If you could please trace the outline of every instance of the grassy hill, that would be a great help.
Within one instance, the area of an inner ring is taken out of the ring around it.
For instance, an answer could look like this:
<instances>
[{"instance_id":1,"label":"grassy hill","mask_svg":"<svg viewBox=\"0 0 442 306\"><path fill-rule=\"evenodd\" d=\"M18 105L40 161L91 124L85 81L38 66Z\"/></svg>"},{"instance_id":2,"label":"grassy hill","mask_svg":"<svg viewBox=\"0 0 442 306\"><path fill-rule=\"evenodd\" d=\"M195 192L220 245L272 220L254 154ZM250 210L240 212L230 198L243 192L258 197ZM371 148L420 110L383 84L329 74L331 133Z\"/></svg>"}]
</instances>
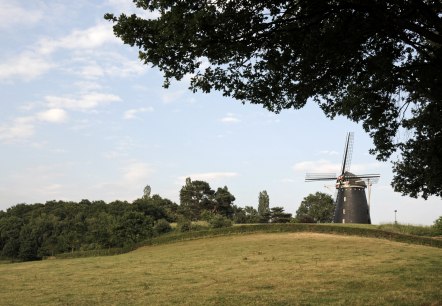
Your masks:
<instances>
[{"instance_id":1,"label":"grassy hill","mask_svg":"<svg viewBox=\"0 0 442 306\"><path fill-rule=\"evenodd\" d=\"M122 305L286 305L306 304L371 305L393 304L398 305L440 305L442 298L442 248L394 241L416 236L370 238L362 237L366 227L356 227L362 232L356 235L356 231L343 231L346 227L333 226L335 233L329 228L328 233L318 233L328 227L313 227L302 230L282 226L247 228L243 226L227 229L190 233L181 236L171 235L152 242L161 244L142 247L130 253L114 256L53 260L0 265L0 305L89 305L93 304ZM387 235L382 231L374 235ZM249 235L237 235L245 232Z\"/></svg>"}]
</instances>

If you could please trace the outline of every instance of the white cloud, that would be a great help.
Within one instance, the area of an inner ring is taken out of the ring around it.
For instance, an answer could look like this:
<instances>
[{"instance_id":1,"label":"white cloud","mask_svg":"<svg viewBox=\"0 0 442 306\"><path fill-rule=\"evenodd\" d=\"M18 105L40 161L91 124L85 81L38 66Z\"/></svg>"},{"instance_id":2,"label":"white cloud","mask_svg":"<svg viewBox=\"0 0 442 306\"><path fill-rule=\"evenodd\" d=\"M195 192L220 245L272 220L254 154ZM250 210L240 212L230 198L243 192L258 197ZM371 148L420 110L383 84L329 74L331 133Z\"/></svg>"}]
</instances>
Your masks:
<instances>
[{"instance_id":1,"label":"white cloud","mask_svg":"<svg viewBox=\"0 0 442 306\"><path fill-rule=\"evenodd\" d=\"M145 108L130 109L126 111L125 112L123 117L127 120L134 119L135 119L137 114L139 113L148 112L152 112L154 111L153 107L143 107Z\"/></svg>"},{"instance_id":2,"label":"white cloud","mask_svg":"<svg viewBox=\"0 0 442 306\"><path fill-rule=\"evenodd\" d=\"M66 121L68 116L66 111L62 109L58 108L53 108L46 111L41 112L37 114L37 118L42 121L53 123L62 123Z\"/></svg>"},{"instance_id":3,"label":"white cloud","mask_svg":"<svg viewBox=\"0 0 442 306\"><path fill-rule=\"evenodd\" d=\"M32 117L18 117L11 123L7 125L0 126L0 141L8 142L17 140L27 138L33 135L35 131L34 118Z\"/></svg>"},{"instance_id":4,"label":"white cloud","mask_svg":"<svg viewBox=\"0 0 442 306\"><path fill-rule=\"evenodd\" d=\"M53 96L46 96L45 100L48 106L52 108L63 108L75 110L90 110L98 107L104 105L109 104L115 102L121 101L120 97L112 94L96 93L90 93L82 95L78 98L73 98Z\"/></svg>"},{"instance_id":5,"label":"white cloud","mask_svg":"<svg viewBox=\"0 0 442 306\"><path fill-rule=\"evenodd\" d=\"M380 162L371 162L373 163L355 164L351 164L350 171L356 174L365 174L372 173L385 166Z\"/></svg>"},{"instance_id":6,"label":"white cloud","mask_svg":"<svg viewBox=\"0 0 442 306\"><path fill-rule=\"evenodd\" d=\"M338 155L340 154L336 151L334 151L332 150L333 151L328 150L323 150L318 153L321 155Z\"/></svg>"},{"instance_id":7,"label":"white cloud","mask_svg":"<svg viewBox=\"0 0 442 306\"><path fill-rule=\"evenodd\" d=\"M0 65L0 80L4 80L12 78L19 78L28 81L41 75L48 71L50 69L54 67L54 65L45 59L33 53L29 52L25 52L12 59L6 60L6 63Z\"/></svg>"},{"instance_id":8,"label":"white cloud","mask_svg":"<svg viewBox=\"0 0 442 306\"><path fill-rule=\"evenodd\" d=\"M230 113L228 114L224 117L220 119L221 122L226 123L237 123L241 121L236 117L237 116L231 113Z\"/></svg>"},{"instance_id":9,"label":"white cloud","mask_svg":"<svg viewBox=\"0 0 442 306\"><path fill-rule=\"evenodd\" d=\"M39 187L41 193L45 195L57 195L62 193L62 191L63 185L54 183L48 185Z\"/></svg>"},{"instance_id":10,"label":"white cloud","mask_svg":"<svg viewBox=\"0 0 442 306\"><path fill-rule=\"evenodd\" d=\"M50 54L60 49L95 49L100 47L107 43L120 43L120 41L114 36L111 23L101 23L84 30L75 30L65 37L58 39L53 39L45 38L40 41L38 50L40 54Z\"/></svg>"},{"instance_id":11,"label":"white cloud","mask_svg":"<svg viewBox=\"0 0 442 306\"><path fill-rule=\"evenodd\" d=\"M42 39L33 46L27 51L5 60L0 65L0 81L15 78L22 79L28 81L37 77L47 72L55 67L61 68L65 71L70 72L86 79L98 79L104 76L121 77L126 77L136 75L140 75L146 72L146 66L136 60L129 60L122 55L116 52L103 51L103 46L110 43L122 44L114 35L112 29L112 25L108 23L100 23L84 30L75 30L66 36L59 39L47 38ZM63 54L65 58L69 58L69 60L63 63L61 62L56 65L50 55L61 50L66 50L71 51L67 54ZM165 101L175 98L173 96L167 97L166 95Z\"/></svg>"},{"instance_id":12,"label":"white cloud","mask_svg":"<svg viewBox=\"0 0 442 306\"><path fill-rule=\"evenodd\" d=\"M88 79L93 79L101 77L105 74L104 70L98 65L96 64L91 64L93 65L88 65L81 68L78 73L82 76Z\"/></svg>"},{"instance_id":13,"label":"white cloud","mask_svg":"<svg viewBox=\"0 0 442 306\"><path fill-rule=\"evenodd\" d=\"M124 13L128 15L132 14L136 14L140 17L146 19L153 19L158 17L161 15L157 11L153 12L148 11L137 8L135 4L131 1L123 0L107 0L107 5L111 6L113 11L117 11L113 14L118 15Z\"/></svg>"},{"instance_id":14,"label":"white cloud","mask_svg":"<svg viewBox=\"0 0 442 306\"><path fill-rule=\"evenodd\" d=\"M304 161L296 163L293 167L294 172L308 172L329 173L338 173L340 170L340 164L332 163L328 160L320 159L321 160L313 161Z\"/></svg>"},{"instance_id":15,"label":"white cloud","mask_svg":"<svg viewBox=\"0 0 442 306\"><path fill-rule=\"evenodd\" d=\"M10 123L0 126L0 141L5 142L10 142L28 138L34 135L35 133L36 126L38 122L59 123L63 123L67 120L68 116L66 111L62 109L57 108L53 108L45 111L40 112L32 116L22 117L18 117L13 120Z\"/></svg>"},{"instance_id":16,"label":"white cloud","mask_svg":"<svg viewBox=\"0 0 442 306\"><path fill-rule=\"evenodd\" d=\"M99 84L95 82L87 81L77 81L79 82L75 82L73 85L78 88L80 92L85 93L102 89L102 85Z\"/></svg>"},{"instance_id":17,"label":"white cloud","mask_svg":"<svg viewBox=\"0 0 442 306\"><path fill-rule=\"evenodd\" d=\"M11 0L9 1L4 1L0 2L0 28L8 28L17 27L17 25L31 25L36 23L42 19L43 15L42 11L38 10L31 10L23 8L16 4Z\"/></svg>"},{"instance_id":18,"label":"white cloud","mask_svg":"<svg viewBox=\"0 0 442 306\"><path fill-rule=\"evenodd\" d=\"M126 184L135 184L142 183L146 182L146 181L152 173L153 171L150 165L146 163L140 162L132 162L122 168L123 176L123 183Z\"/></svg>"},{"instance_id":19,"label":"white cloud","mask_svg":"<svg viewBox=\"0 0 442 306\"><path fill-rule=\"evenodd\" d=\"M126 57L116 52L104 52L100 49L93 52L76 52L68 63L68 66L64 69L68 72L79 76L88 80L92 80L101 79L105 76L123 78L141 75L147 71L147 66L136 60L130 60Z\"/></svg>"},{"instance_id":20,"label":"white cloud","mask_svg":"<svg viewBox=\"0 0 442 306\"><path fill-rule=\"evenodd\" d=\"M147 183L154 172L154 169L148 164L144 162L136 161L128 161L125 165L120 168L120 179L116 181L106 182L98 184L93 188L96 190L101 190L105 189L107 194L115 193L119 198L123 194L132 195L138 190L141 192L144 187Z\"/></svg>"},{"instance_id":21,"label":"white cloud","mask_svg":"<svg viewBox=\"0 0 442 306\"><path fill-rule=\"evenodd\" d=\"M105 73L110 76L117 77L125 77L143 74L146 70L147 66L138 61L123 59L119 59L121 60L115 61L119 65L112 64L114 65L108 65L105 70Z\"/></svg>"},{"instance_id":22,"label":"white cloud","mask_svg":"<svg viewBox=\"0 0 442 306\"><path fill-rule=\"evenodd\" d=\"M180 182L181 181L185 181L186 178L189 177L193 180L200 180L207 181L225 178L235 177L239 174L235 172L208 172L206 173L197 173L191 174L184 176L179 177Z\"/></svg>"}]
</instances>

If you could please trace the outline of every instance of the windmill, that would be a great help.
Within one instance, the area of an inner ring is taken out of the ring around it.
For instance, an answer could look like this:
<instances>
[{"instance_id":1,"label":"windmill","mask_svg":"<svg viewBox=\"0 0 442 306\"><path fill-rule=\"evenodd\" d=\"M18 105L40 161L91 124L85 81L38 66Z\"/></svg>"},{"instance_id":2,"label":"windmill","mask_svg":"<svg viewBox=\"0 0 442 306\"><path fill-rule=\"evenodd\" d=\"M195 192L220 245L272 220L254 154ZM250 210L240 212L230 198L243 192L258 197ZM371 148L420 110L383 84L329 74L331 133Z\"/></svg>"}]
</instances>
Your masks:
<instances>
[{"instance_id":1,"label":"windmill","mask_svg":"<svg viewBox=\"0 0 442 306\"><path fill-rule=\"evenodd\" d=\"M356 175L350 172L350 167L352 155L353 143L353 133L349 132L347 135L345 144L343 160L340 174L336 175L335 173L307 173L305 180L308 182L336 180L336 193L335 200L336 206L334 216L334 223L358 223L371 224L370 213L370 202L367 201L365 190L368 186L369 201L370 201L371 191L371 185L379 180L380 174L366 174Z\"/></svg>"}]
</instances>

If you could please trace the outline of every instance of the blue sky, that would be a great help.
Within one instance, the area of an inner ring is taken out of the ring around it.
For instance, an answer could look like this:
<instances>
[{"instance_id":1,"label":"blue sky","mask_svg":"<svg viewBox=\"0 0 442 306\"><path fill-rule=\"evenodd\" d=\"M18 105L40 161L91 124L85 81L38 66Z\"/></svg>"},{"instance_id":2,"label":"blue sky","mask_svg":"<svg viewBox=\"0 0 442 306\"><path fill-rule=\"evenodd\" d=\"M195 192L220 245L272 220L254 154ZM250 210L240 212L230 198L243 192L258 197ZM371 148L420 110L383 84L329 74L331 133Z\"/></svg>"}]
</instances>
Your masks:
<instances>
[{"instance_id":1,"label":"blue sky","mask_svg":"<svg viewBox=\"0 0 442 306\"><path fill-rule=\"evenodd\" d=\"M346 132L355 132L352 173L381 173L381 179L372 189L371 217L374 224L393 222L396 209L398 222L431 225L442 213L441 198L412 199L393 192L390 183L392 177L391 164L378 162L367 153L373 144L359 125L342 118L329 121L313 102L301 110L289 110L275 115L256 105L245 105L216 93L194 94L187 90L187 82L174 83L168 90L163 89L161 72L140 63L137 58L137 50L123 44L113 36L111 25L102 18L105 13L136 12L130 0L74 1L26 1L0 0L0 30L2 41L0 52L0 85L1 101L0 124L0 211L19 203L34 203L52 200L134 200L142 195L144 186L150 184L153 192L179 203L179 191L186 177L208 181L213 189L226 185L236 198L235 205L257 207L259 192L266 189L270 197L270 206L283 206L287 212L295 213L302 199L309 194L318 191L335 194L321 183L304 183L305 172L338 172L341 163Z\"/></svg>"}]
</instances>

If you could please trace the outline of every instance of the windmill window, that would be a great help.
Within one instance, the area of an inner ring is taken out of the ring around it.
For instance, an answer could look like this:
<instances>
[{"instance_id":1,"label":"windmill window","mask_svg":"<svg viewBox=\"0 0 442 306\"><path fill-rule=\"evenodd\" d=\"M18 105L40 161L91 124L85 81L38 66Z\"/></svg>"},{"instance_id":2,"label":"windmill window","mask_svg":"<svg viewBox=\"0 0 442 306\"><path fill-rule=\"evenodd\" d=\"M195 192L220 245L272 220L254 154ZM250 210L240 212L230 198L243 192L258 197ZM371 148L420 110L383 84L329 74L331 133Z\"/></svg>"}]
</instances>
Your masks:
<instances>
[{"instance_id":1,"label":"windmill window","mask_svg":"<svg viewBox=\"0 0 442 306\"><path fill-rule=\"evenodd\" d=\"M345 214L345 209L343 209L343 214Z\"/></svg>"},{"instance_id":2,"label":"windmill window","mask_svg":"<svg viewBox=\"0 0 442 306\"><path fill-rule=\"evenodd\" d=\"M346 201L346 197L344 197L344 203Z\"/></svg>"}]
</instances>

